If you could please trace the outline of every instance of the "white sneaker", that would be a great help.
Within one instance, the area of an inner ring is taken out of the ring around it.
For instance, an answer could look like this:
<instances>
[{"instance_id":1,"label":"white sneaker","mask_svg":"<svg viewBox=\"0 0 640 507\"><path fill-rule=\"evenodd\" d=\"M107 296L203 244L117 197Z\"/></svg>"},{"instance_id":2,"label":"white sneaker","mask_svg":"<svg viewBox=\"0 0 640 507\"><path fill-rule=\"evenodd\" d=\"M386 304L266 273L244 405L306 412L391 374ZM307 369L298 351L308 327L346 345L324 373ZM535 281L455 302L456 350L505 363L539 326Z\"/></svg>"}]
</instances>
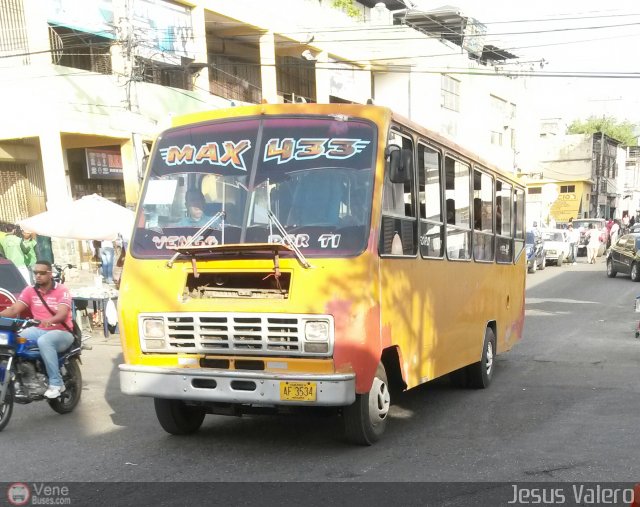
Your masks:
<instances>
[{"instance_id":1,"label":"white sneaker","mask_svg":"<svg viewBox=\"0 0 640 507\"><path fill-rule=\"evenodd\" d=\"M55 399L59 397L60 397L61 393L65 391L65 386L63 385L61 386L50 386L44 394L44 397L51 399Z\"/></svg>"}]
</instances>

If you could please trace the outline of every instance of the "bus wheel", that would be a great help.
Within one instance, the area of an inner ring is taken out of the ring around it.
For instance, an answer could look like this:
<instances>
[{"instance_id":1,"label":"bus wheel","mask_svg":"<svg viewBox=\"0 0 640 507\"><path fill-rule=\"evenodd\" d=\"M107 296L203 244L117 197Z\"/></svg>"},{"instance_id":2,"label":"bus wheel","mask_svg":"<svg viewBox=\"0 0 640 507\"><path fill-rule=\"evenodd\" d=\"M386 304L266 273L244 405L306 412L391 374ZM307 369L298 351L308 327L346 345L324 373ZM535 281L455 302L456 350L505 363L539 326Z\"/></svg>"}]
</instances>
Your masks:
<instances>
[{"instance_id":1,"label":"bus wheel","mask_svg":"<svg viewBox=\"0 0 640 507\"><path fill-rule=\"evenodd\" d=\"M495 335L492 329L488 327L485 332L482 356L480 361L467 367L467 381L469 387L480 389L488 387L492 380L495 362L496 344L496 340Z\"/></svg>"},{"instance_id":2,"label":"bus wheel","mask_svg":"<svg viewBox=\"0 0 640 507\"><path fill-rule=\"evenodd\" d=\"M355 402L351 405L343 409L343 416L345 428L345 435L350 442L359 445L371 445L380 439L386 427L390 405L390 395L386 372L383 365L379 363L370 392L363 394L357 394Z\"/></svg>"},{"instance_id":3,"label":"bus wheel","mask_svg":"<svg viewBox=\"0 0 640 507\"><path fill-rule=\"evenodd\" d=\"M155 398L154 403L157 418L160 424L165 431L171 434L178 435L190 434L196 432L201 426L206 412L202 408L189 406L180 400L175 400Z\"/></svg>"}]
</instances>

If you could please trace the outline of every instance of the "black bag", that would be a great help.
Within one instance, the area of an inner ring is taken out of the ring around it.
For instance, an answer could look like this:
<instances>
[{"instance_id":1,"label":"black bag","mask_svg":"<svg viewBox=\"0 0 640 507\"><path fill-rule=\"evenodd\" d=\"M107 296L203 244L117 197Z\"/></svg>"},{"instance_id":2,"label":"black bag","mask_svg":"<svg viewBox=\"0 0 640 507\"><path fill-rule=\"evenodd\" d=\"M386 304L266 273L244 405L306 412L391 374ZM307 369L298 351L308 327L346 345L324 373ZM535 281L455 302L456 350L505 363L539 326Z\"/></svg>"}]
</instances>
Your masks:
<instances>
[{"instance_id":1,"label":"black bag","mask_svg":"<svg viewBox=\"0 0 640 507\"><path fill-rule=\"evenodd\" d=\"M72 334L74 339L72 345L73 348L80 348L82 344L82 331L77 323L75 319L72 318L72 330L63 322L60 323L66 330ZM40 293L36 286L33 287L36 293L45 307L53 317L56 313L50 308Z\"/></svg>"}]
</instances>

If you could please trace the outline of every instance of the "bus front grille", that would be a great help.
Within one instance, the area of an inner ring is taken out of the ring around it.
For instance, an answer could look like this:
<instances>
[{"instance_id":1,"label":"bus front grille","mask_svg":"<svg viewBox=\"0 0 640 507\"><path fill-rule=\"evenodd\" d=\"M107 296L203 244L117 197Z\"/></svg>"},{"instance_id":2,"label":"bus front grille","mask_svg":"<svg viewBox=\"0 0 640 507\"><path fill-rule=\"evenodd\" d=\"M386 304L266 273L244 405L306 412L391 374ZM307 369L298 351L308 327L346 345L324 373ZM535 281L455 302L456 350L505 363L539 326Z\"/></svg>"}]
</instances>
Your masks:
<instances>
[{"instance_id":1,"label":"bus front grille","mask_svg":"<svg viewBox=\"0 0 640 507\"><path fill-rule=\"evenodd\" d=\"M190 315L166 316L167 348L175 351L234 354L290 355L303 353L303 344L304 324L298 316L268 315L246 315L227 314L216 316L209 314L188 314Z\"/></svg>"}]
</instances>

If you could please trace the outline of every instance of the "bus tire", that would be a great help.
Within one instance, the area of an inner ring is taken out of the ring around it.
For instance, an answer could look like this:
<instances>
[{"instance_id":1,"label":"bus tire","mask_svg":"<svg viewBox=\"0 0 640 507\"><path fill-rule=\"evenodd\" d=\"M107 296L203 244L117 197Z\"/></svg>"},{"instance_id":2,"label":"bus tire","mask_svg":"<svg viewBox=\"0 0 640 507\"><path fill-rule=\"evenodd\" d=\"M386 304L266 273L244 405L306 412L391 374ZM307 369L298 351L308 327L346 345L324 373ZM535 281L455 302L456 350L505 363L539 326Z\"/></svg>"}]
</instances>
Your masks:
<instances>
[{"instance_id":1,"label":"bus tire","mask_svg":"<svg viewBox=\"0 0 640 507\"><path fill-rule=\"evenodd\" d=\"M344 407L343 412L345 435L348 441L354 444L369 446L378 441L384 432L387 424L390 405L390 395L386 372L383 365L379 363L370 392L363 394L357 394L355 402L351 406Z\"/></svg>"},{"instance_id":2,"label":"bus tire","mask_svg":"<svg viewBox=\"0 0 640 507\"><path fill-rule=\"evenodd\" d=\"M182 435L194 433L200 428L206 414L205 410L199 407L188 406L181 400L154 398L154 404L157 418L162 428L168 433L175 435Z\"/></svg>"},{"instance_id":3,"label":"bus tire","mask_svg":"<svg viewBox=\"0 0 640 507\"><path fill-rule=\"evenodd\" d=\"M467 381L469 387L479 389L486 388L490 385L493 375L495 363L496 343L495 335L491 327L486 328L481 360L479 362L472 364L467 367Z\"/></svg>"}]
</instances>

